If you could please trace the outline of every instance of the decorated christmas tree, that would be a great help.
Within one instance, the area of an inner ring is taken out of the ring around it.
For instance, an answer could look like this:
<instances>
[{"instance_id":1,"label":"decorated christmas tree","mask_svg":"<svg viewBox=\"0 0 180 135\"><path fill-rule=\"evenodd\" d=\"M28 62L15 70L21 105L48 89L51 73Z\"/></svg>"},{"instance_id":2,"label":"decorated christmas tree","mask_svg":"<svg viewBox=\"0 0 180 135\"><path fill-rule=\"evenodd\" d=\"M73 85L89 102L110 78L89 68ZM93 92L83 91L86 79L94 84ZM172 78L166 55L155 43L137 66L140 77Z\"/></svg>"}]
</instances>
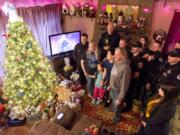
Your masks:
<instances>
[{"instance_id":1,"label":"decorated christmas tree","mask_svg":"<svg viewBox=\"0 0 180 135\"><path fill-rule=\"evenodd\" d=\"M21 18L17 17L15 20L9 20L7 27L8 33L6 50L5 51L5 69L6 73L5 74L4 83L3 87L4 97L6 97L8 101L8 107L11 111L10 116L13 119L22 119L19 117L27 116L27 115L39 113L40 109L42 103L51 103L53 99L54 95L53 90L57 84L57 79L55 74L47 58L45 57L39 44L35 39L32 33L28 28ZM17 11L12 11L15 12Z\"/></svg>"}]
</instances>

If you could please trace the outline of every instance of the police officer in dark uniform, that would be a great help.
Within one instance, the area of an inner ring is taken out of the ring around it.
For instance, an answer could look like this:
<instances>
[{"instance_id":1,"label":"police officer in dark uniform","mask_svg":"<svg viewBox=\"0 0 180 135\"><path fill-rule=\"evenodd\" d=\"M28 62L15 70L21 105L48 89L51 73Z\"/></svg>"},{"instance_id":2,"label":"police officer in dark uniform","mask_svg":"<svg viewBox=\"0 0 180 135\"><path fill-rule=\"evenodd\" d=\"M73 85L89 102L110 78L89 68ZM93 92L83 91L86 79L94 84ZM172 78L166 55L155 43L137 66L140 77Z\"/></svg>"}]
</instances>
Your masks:
<instances>
[{"instance_id":1,"label":"police officer in dark uniform","mask_svg":"<svg viewBox=\"0 0 180 135\"><path fill-rule=\"evenodd\" d=\"M138 99L140 95L140 79L142 79L142 73L144 66L144 61L141 54L142 44L139 42L134 42L136 43L132 44L132 50L131 48L132 56L131 63L130 63L132 71L132 75L129 89L126 96L126 101L127 105L126 109L127 111L131 109L132 105L133 98L134 98Z\"/></svg>"},{"instance_id":2,"label":"police officer in dark uniform","mask_svg":"<svg viewBox=\"0 0 180 135\"><path fill-rule=\"evenodd\" d=\"M180 50L176 45L175 49L168 54L168 60L165 65L163 69L162 73L159 78L159 82L164 82L168 81L174 83L179 90L180 88ZM177 104L178 103L176 107L176 112L174 117L171 122L171 128L172 126L171 130L170 135L179 135L180 127L180 94L178 100Z\"/></svg>"},{"instance_id":3,"label":"police officer in dark uniform","mask_svg":"<svg viewBox=\"0 0 180 135\"><path fill-rule=\"evenodd\" d=\"M143 89L142 93L143 91L142 97L144 108L146 105L147 100L153 96L156 92L155 85L158 79L158 74L160 73L162 65L163 65L163 61L164 62L162 53L159 51L161 47L161 43L157 41L154 41L154 42L151 47L147 54L146 53L146 57L142 57L145 59L144 75Z\"/></svg>"},{"instance_id":4,"label":"police officer in dark uniform","mask_svg":"<svg viewBox=\"0 0 180 135\"><path fill-rule=\"evenodd\" d=\"M120 38L120 35L119 34L115 29L113 25L113 23L109 23L107 26L107 32L106 32L102 34L98 44L98 46L100 50L101 56L100 55L101 59L101 60L105 58L107 54L107 51L110 50L114 52L115 48L118 47L119 42Z\"/></svg>"},{"instance_id":5,"label":"police officer in dark uniform","mask_svg":"<svg viewBox=\"0 0 180 135\"><path fill-rule=\"evenodd\" d=\"M81 42L75 46L73 53L73 57L77 65L77 69L79 73L79 82L81 85L85 85L86 83L86 79L84 75L83 71L81 67L81 63L82 55L83 57L86 51L87 51L88 45L89 44L88 41L88 35L85 33L84 32L81 36Z\"/></svg>"},{"instance_id":6,"label":"police officer in dark uniform","mask_svg":"<svg viewBox=\"0 0 180 135\"><path fill-rule=\"evenodd\" d=\"M164 67L163 71L159 79L160 82L165 82L169 81L174 83L176 86L180 88L180 49L175 49L169 53L168 58L168 62Z\"/></svg>"}]
</instances>

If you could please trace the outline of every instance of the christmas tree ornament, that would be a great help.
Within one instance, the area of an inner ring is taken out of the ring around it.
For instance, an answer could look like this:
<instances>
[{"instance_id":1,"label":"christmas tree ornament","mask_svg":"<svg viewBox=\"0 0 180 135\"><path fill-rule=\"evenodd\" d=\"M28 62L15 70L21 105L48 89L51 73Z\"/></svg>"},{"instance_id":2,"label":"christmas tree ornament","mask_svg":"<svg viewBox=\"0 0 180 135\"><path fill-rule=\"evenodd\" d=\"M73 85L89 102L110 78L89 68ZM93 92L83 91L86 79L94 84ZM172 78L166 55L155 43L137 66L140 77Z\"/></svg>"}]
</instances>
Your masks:
<instances>
[{"instance_id":1,"label":"christmas tree ornament","mask_svg":"<svg viewBox=\"0 0 180 135\"><path fill-rule=\"evenodd\" d=\"M26 45L26 49L28 49L32 48L32 42L29 40Z\"/></svg>"}]
</instances>

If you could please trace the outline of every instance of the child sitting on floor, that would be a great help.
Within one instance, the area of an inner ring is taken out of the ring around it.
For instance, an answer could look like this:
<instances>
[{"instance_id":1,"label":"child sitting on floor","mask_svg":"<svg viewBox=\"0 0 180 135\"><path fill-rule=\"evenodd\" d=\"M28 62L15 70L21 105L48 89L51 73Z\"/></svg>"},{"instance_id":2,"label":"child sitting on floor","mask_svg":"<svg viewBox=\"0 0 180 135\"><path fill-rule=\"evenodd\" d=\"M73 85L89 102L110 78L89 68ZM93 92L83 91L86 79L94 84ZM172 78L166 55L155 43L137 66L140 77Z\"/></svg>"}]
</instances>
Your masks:
<instances>
[{"instance_id":1,"label":"child sitting on floor","mask_svg":"<svg viewBox=\"0 0 180 135\"><path fill-rule=\"evenodd\" d=\"M93 77L95 77L95 85L93 93L93 97L92 104L100 105L99 104L101 103L104 96L104 93L105 91L103 87L103 83L104 83L103 81L105 77L105 74L104 69L102 63L99 63L97 66L97 70L98 70L97 74Z\"/></svg>"}]
</instances>

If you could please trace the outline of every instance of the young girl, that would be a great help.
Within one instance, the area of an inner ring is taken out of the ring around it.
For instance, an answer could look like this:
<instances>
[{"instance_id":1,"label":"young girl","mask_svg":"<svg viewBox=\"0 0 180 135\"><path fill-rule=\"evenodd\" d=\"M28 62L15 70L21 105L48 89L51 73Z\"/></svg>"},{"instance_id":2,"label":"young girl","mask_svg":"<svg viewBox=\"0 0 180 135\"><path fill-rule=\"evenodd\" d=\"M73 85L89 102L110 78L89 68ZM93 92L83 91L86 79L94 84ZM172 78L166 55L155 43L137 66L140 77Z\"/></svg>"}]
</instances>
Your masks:
<instances>
[{"instance_id":1,"label":"young girl","mask_svg":"<svg viewBox=\"0 0 180 135\"><path fill-rule=\"evenodd\" d=\"M105 77L105 74L104 69L102 63L99 63L97 66L97 71L98 69L96 76L93 77L96 77L95 81L95 85L93 95L92 105L93 104L99 105L101 103L104 96L104 92L103 83L104 83L103 81Z\"/></svg>"},{"instance_id":2,"label":"young girl","mask_svg":"<svg viewBox=\"0 0 180 135\"><path fill-rule=\"evenodd\" d=\"M103 61L103 66L106 74L105 79L105 80L104 84L106 88L104 96L105 107L109 107L110 103L111 100L109 94L110 96L109 92L110 94L110 89L109 85L111 72L113 66L114 60L113 56L113 52L109 50L107 53L106 59Z\"/></svg>"}]
</instances>

